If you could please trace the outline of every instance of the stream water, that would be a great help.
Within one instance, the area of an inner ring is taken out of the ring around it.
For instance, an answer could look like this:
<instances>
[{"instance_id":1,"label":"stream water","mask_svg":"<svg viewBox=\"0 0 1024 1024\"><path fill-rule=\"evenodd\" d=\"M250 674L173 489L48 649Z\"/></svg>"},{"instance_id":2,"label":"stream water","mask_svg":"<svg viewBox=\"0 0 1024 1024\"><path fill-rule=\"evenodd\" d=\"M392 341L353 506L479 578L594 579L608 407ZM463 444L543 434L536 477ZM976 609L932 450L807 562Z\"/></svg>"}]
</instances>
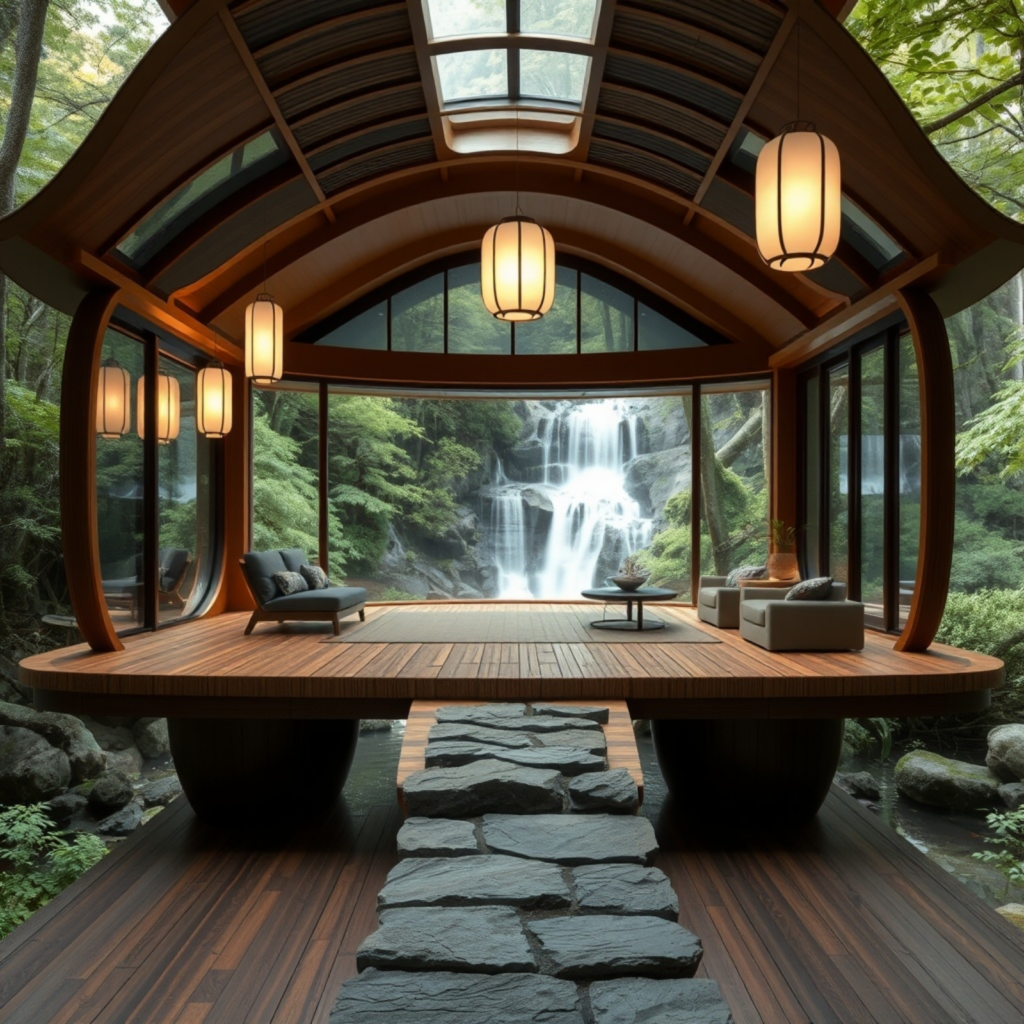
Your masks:
<instances>
[{"instance_id":1,"label":"stream water","mask_svg":"<svg viewBox=\"0 0 1024 1024\"><path fill-rule=\"evenodd\" d=\"M539 465L528 474L532 480L517 479L515 470L499 463L493 484L481 491L489 507L489 531L498 573L498 597L548 599L578 596L581 588L596 585L617 568L623 557L649 544L652 533L652 520L643 516L639 505L625 490L626 465L638 454L638 415L617 399L588 402L558 402L549 416L540 420L534 440L540 449Z\"/></svg>"}]
</instances>

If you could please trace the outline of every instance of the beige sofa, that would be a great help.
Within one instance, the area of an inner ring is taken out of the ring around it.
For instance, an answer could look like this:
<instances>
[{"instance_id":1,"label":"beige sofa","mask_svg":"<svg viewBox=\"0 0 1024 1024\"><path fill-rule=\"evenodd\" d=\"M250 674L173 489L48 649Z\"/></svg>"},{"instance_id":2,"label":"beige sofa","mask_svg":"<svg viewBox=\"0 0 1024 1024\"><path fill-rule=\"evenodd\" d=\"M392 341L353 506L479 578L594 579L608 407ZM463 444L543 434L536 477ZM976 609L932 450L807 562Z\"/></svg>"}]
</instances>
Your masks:
<instances>
[{"instance_id":1,"label":"beige sofa","mask_svg":"<svg viewBox=\"0 0 1024 1024\"><path fill-rule=\"evenodd\" d=\"M739 616L740 588L733 586L726 586L726 576L700 576L697 599L697 613L699 619L720 628L730 628L734 629L739 627Z\"/></svg>"},{"instance_id":2,"label":"beige sofa","mask_svg":"<svg viewBox=\"0 0 1024 1024\"><path fill-rule=\"evenodd\" d=\"M826 651L861 650L864 646L864 607L863 603L846 600L846 584L834 582L828 599L785 601L788 589L773 590L771 598L766 599L763 590L742 588L739 592L739 631L743 638L771 651L803 650Z\"/></svg>"}]
</instances>

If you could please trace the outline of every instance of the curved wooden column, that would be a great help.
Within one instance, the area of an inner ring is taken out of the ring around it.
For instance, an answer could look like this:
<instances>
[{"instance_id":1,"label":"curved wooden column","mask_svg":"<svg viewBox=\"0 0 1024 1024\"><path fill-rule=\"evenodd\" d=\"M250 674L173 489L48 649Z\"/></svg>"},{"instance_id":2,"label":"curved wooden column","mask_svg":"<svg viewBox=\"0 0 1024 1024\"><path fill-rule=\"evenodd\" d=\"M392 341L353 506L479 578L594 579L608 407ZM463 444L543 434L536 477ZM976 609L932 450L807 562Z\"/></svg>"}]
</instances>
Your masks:
<instances>
[{"instance_id":1,"label":"curved wooden column","mask_svg":"<svg viewBox=\"0 0 1024 1024\"><path fill-rule=\"evenodd\" d=\"M930 295L918 289L905 289L896 293L909 325L914 346L919 377L921 418L921 506L919 545L914 595L907 622L894 648L900 651L917 652L926 650L933 641L944 611L948 589L953 550L955 506L955 439L953 366L944 320Z\"/></svg>"},{"instance_id":2,"label":"curved wooden column","mask_svg":"<svg viewBox=\"0 0 1024 1024\"><path fill-rule=\"evenodd\" d=\"M96 288L82 301L72 321L66 347L62 376L59 441L59 470L62 543L66 574L73 612L83 637L94 650L102 652L122 651L123 646L116 634L104 600L101 582L96 491L96 417L97 383L104 333L118 302L118 290Z\"/></svg>"}]
</instances>

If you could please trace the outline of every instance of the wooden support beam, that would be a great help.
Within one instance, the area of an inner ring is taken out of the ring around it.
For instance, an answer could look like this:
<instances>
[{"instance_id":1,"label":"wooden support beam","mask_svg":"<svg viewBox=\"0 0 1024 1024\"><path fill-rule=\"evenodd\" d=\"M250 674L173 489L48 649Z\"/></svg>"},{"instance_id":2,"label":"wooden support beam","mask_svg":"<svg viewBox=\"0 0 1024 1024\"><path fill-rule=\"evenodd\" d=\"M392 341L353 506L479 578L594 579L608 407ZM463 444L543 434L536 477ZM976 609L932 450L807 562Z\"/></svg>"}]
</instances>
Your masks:
<instances>
[{"instance_id":1,"label":"wooden support beam","mask_svg":"<svg viewBox=\"0 0 1024 1024\"><path fill-rule=\"evenodd\" d=\"M909 324L918 368L921 414L921 507L917 566L913 599L906 625L896 644L896 651L925 651L933 641L944 611L949 583L954 541L955 435L953 367L944 320L933 299L925 291L909 288L897 292L897 298Z\"/></svg>"}]
</instances>

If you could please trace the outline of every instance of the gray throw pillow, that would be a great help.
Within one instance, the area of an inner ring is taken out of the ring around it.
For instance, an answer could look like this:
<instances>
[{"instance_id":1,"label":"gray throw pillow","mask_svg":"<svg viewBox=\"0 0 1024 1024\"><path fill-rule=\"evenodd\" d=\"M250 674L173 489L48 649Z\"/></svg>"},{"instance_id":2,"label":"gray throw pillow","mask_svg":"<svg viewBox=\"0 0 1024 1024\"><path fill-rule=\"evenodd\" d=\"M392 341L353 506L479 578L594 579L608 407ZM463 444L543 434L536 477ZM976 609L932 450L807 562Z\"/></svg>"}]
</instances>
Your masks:
<instances>
[{"instance_id":1,"label":"gray throw pillow","mask_svg":"<svg viewBox=\"0 0 1024 1024\"><path fill-rule=\"evenodd\" d=\"M300 565L299 571L308 585L308 589L313 590L324 589L329 586L328 578L323 569L318 566L307 564Z\"/></svg>"},{"instance_id":2,"label":"gray throw pillow","mask_svg":"<svg viewBox=\"0 0 1024 1024\"><path fill-rule=\"evenodd\" d=\"M282 595L287 596L310 589L306 581L300 572L285 571L273 572L273 579Z\"/></svg>"},{"instance_id":3,"label":"gray throw pillow","mask_svg":"<svg viewBox=\"0 0 1024 1024\"><path fill-rule=\"evenodd\" d=\"M792 587L786 595L784 599L788 601L805 600L822 600L828 598L834 578L828 577L809 579L801 582Z\"/></svg>"},{"instance_id":4,"label":"gray throw pillow","mask_svg":"<svg viewBox=\"0 0 1024 1024\"><path fill-rule=\"evenodd\" d=\"M764 578L767 572L767 566L746 565L732 570L726 575L726 586L733 587L737 587L740 580L745 580L760 579Z\"/></svg>"}]
</instances>

